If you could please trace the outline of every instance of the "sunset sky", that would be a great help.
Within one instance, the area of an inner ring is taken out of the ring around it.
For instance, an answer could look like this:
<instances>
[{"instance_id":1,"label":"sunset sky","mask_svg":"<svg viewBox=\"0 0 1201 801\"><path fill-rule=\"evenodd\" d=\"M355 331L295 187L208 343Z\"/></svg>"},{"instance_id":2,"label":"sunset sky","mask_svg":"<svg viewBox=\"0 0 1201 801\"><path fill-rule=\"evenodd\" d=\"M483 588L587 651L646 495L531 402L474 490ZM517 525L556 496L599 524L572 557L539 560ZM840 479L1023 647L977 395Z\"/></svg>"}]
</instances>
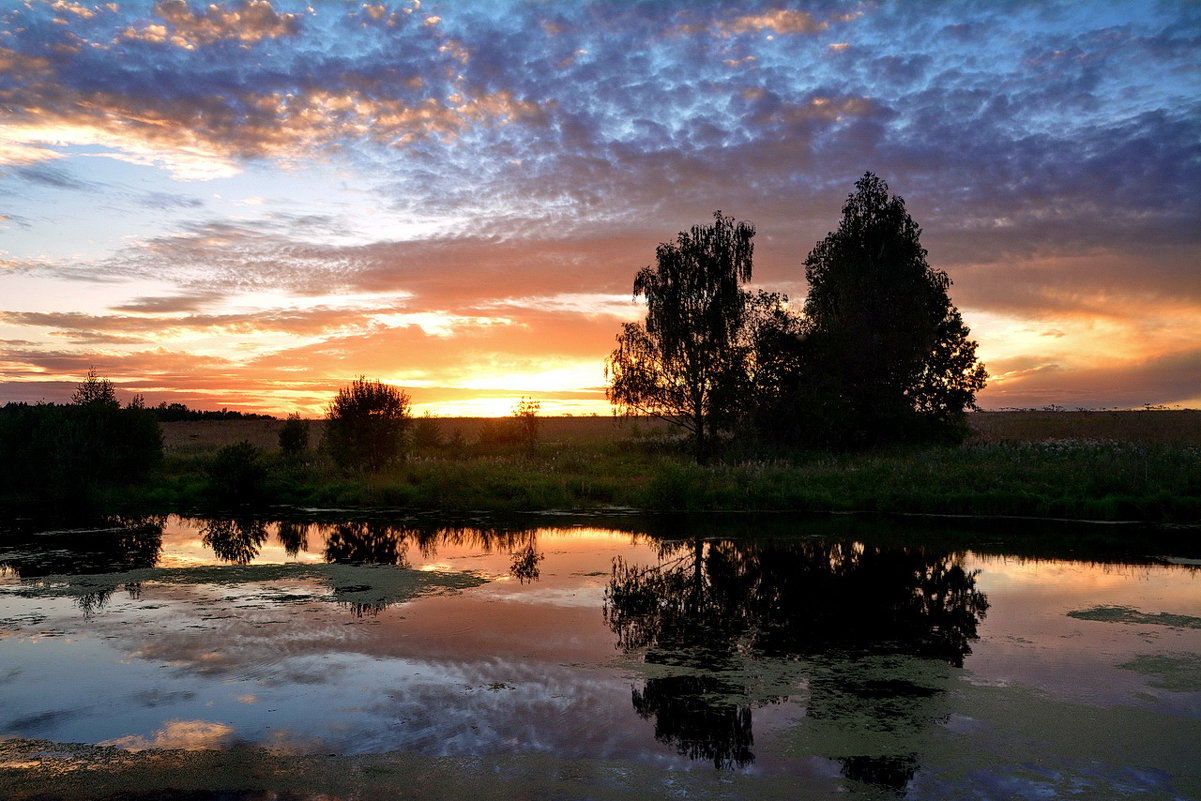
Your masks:
<instances>
[{"instance_id":1,"label":"sunset sky","mask_svg":"<svg viewBox=\"0 0 1201 801\"><path fill-rule=\"evenodd\" d=\"M317 416L336 389L361 374L406 387L419 414L507 414L522 395L542 400L543 413L606 414L603 366L621 322L643 316L630 294L634 272L654 260L655 246L719 211L757 226L754 284L804 299L803 258L837 222L853 181L870 169L907 201L933 266L942 268L993 379L978 400L983 408L1201 406L1201 2L601 2L472 0L404 2L0 2L0 401L64 401L91 366L116 384L120 398Z\"/></svg>"}]
</instances>

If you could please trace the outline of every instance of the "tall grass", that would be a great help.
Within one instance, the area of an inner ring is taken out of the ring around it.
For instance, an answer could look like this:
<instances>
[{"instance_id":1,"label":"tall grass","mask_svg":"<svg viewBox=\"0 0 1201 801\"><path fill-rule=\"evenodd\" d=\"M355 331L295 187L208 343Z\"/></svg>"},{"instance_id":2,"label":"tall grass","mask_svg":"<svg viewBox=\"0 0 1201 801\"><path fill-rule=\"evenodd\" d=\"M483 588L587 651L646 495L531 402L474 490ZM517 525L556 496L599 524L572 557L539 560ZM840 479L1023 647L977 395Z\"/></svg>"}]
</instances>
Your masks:
<instances>
[{"instance_id":1,"label":"tall grass","mask_svg":"<svg viewBox=\"0 0 1201 801\"><path fill-rule=\"evenodd\" d=\"M268 475L261 496L264 502L329 507L394 507L462 512L481 511L600 510L618 507L664 510L886 511L935 514L1012 515L1079 519L1195 522L1201 520L1201 446L1091 440L981 441L958 447L913 448L871 453L794 453L783 458L698 465L663 439L615 439L547 442L531 447L476 444L427 451L371 474L345 476L315 453L305 462L267 454ZM121 500L171 509L204 503L206 458L197 454L170 456L154 482Z\"/></svg>"}]
</instances>

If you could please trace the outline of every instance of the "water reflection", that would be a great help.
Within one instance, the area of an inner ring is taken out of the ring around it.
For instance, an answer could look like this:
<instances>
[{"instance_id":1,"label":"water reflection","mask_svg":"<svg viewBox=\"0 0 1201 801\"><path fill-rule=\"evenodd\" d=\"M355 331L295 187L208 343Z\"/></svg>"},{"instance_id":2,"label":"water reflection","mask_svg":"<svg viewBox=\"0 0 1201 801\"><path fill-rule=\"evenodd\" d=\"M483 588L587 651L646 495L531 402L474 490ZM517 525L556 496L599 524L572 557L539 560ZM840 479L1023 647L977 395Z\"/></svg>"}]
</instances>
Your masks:
<instances>
[{"instance_id":1,"label":"water reflection","mask_svg":"<svg viewBox=\"0 0 1201 801\"><path fill-rule=\"evenodd\" d=\"M662 542L657 565L635 565L615 557L603 612L623 651L640 653L652 672L642 689L633 690L633 707L642 718L653 719L656 738L692 758L708 760L718 767L742 767L753 761L752 709L796 694L806 696L806 718L841 725L858 716L885 732L900 733L874 753L838 754L844 776L893 790L902 790L918 768L918 755L903 750L906 734L932 723L932 700L941 694L936 665L962 667L989 603L976 586L976 573L963 569L964 554L919 547L887 547L821 539L756 540L709 538L700 533L690 539ZM789 683L757 681L742 669L750 659L763 669L798 674ZM877 675L873 668L888 659L891 670ZM912 671L896 671L896 664L907 659ZM765 683L768 692L751 685Z\"/></svg>"},{"instance_id":2,"label":"water reflection","mask_svg":"<svg viewBox=\"0 0 1201 801\"><path fill-rule=\"evenodd\" d=\"M211 548L216 556L223 561L234 564L243 565L250 564L259 554L261 546L266 542L268 536L267 525L264 521L251 518L241 519L210 519L202 526L202 541Z\"/></svg>"},{"instance_id":3,"label":"water reflection","mask_svg":"<svg viewBox=\"0 0 1201 801\"><path fill-rule=\"evenodd\" d=\"M538 529L450 525L407 521L402 524L376 519L330 522L245 516L178 521L176 526L199 531L199 542L210 554L175 555L169 568L213 564L250 567L281 563L277 554L262 558L274 539L288 560L344 565L386 567L415 570L414 558L430 565L442 549L474 548L485 554L509 554L509 575L523 584L539 581L544 553L538 548ZM161 567L165 517L111 518L67 528L27 521L24 527L11 523L0 530L0 576L9 575L19 579L52 576L84 576L88 578L68 581L62 593L70 596L88 617L104 609L119 588L135 599L140 595L142 577L131 576L129 572ZM396 601L391 592L368 592L372 587L335 584L330 599L348 608L355 618L376 615ZM386 574L371 574L384 586L391 581ZM378 596L379 600L362 601L364 595Z\"/></svg>"},{"instance_id":4,"label":"water reflection","mask_svg":"<svg viewBox=\"0 0 1201 801\"><path fill-rule=\"evenodd\" d=\"M78 524L55 526L44 521L24 520L9 520L0 532L0 541L5 547L0 552L0 573L10 573L19 578L32 578L58 574L71 575L124 571L154 566L159 560L162 550L162 536L166 518L159 516L126 517L114 516L88 522L85 526Z\"/></svg>"},{"instance_id":5,"label":"water reflection","mask_svg":"<svg viewBox=\"0 0 1201 801\"><path fill-rule=\"evenodd\" d=\"M3 541L8 549L7 553L0 552L0 577L9 574L21 580L57 575L77 576L131 571L151 567L158 563L162 550L162 539L165 517L155 516L129 517L114 516L93 522L89 525L47 529L27 521L11 521L3 532ZM93 581L73 597L84 616L91 616L105 607L118 589L124 589L132 600L141 596L141 583L136 581L116 582Z\"/></svg>"}]
</instances>

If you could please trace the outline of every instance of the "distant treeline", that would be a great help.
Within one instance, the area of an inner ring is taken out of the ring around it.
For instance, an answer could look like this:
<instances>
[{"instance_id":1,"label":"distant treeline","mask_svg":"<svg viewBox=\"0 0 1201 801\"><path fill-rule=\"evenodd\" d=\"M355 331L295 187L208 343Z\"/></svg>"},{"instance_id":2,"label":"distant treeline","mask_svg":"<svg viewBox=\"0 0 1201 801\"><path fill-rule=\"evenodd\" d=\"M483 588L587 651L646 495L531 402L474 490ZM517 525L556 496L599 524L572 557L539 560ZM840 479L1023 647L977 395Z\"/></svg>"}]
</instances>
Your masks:
<instances>
[{"instance_id":1,"label":"distant treeline","mask_svg":"<svg viewBox=\"0 0 1201 801\"><path fill-rule=\"evenodd\" d=\"M194 410L181 403L168 403L163 402L156 406L145 408L160 422L170 422L204 420L273 420L278 418L272 415L242 412L225 408L218 411L208 410Z\"/></svg>"},{"instance_id":2,"label":"distant treeline","mask_svg":"<svg viewBox=\"0 0 1201 801\"><path fill-rule=\"evenodd\" d=\"M127 408L143 410L158 422L169 422L211 420L272 420L279 419L272 415L242 412L225 408L218 410L194 410L181 403L169 403L163 402L153 408L130 403ZM42 407L56 407L53 403L28 404L23 402L9 402L2 408L6 410L15 408ZM67 404L71 406L78 404Z\"/></svg>"}]
</instances>

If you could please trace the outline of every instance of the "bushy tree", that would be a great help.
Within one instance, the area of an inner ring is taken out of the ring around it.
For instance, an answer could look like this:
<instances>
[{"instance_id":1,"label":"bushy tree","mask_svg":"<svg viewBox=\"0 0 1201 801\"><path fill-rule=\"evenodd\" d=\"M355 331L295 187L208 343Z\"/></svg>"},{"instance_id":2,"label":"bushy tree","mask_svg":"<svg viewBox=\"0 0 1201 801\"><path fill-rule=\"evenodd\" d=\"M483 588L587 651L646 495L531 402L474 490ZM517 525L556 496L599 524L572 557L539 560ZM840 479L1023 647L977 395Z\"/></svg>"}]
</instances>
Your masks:
<instances>
[{"instance_id":1,"label":"bushy tree","mask_svg":"<svg viewBox=\"0 0 1201 801\"><path fill-rule=\"evenodd\" d=\"M261 450L246 440L220 448L207 466L208 490L213 500L223 503L238 503L258 500L263 495L268 475L267 465L263 462Z\"/></svg>"},{"instance_id":2,"label":"bushy tree","mask_svg":"<svg viewBox=\"0 0 1201 801\"><path fill-rule=\"evenodd\" d=\"M86 379L78 385L72 397L72 404L80 406L96 406L118 408L119 406L114 387L110 380L99 376L94 366L88 370Z\"/></svg>"},{"instance_id":3,"label":"bushy tree","mask_svg":"<svg viewBox=\"0 0 1201 801\"><path fill-rule=\"evenodd\" d=\"M736 419L746 381L745 366L746 352L739 344L747 306L747 295L740 285L751 279L754 226L715 213L712 225L698 225L678 235L676 242L658 245L655 264L637 272L632 294L646 299L647 311L644 323L625 323L606 366L609 400L624 414L647 414L667 421L691 431L696 455L701 460L709 453L711 437Z\"/></svg>"},{"instance_id":4,"label":"bushy tree","mask_svg":"<svg viewBox=\"0 0 1201 801\"><path fill-rule=\"evenodd\" d=\"M440 449L445 445L443 434L439 423L428 411L414 421L412 439L412 447L418 451L428 451Z\"/></svg>"},{"instance_id":5,"label":"bushy tree","mask_svg":"<svg viewBox=\"0 0 1201 801\"><path fill-rule=\"evenodd\" d=\"M278 435L279 450L288 459L298 459L308 451L309 443L309 433L307 425L298 413L292 413L287 418Z\"/></svg>"},{"instance_id":6,"label":"bushy tree","mask_svg":"<svg viewBox=\"0 0 1201 801\"><path fill-rule=\"evenodd\" d=\"M400 455L410 417L410 398L402 389L360 377L347 386L342 388L328 406L325 433L325 444L334 461L344 469L363 470L377 470Z\"/></svg>"},{"instance_id":7,"label":"bushy tree","mask_svg":"<svg viewBox=\"0 0 1201 801\"><path fill-rule=\"evenodd\" d=\"M532 449L537 444L541 420L537 418L541 408L541 402L530 398L522 397L513 409L512 418L520 440L525 446Z\"/></svg>"},{"instance_id":8,"label":"bushy tree","mask_svg":"<svg viewBox=\"0 0 1201 801\"><path fill-rule=\"evenodd\" d=\"M909 215L901 198L890 195L886 182L869 172L856 182L854 191L847 199L838 229L817 243L803 264L810 287L804 306L805 343L800 352L799 381L794 389L798 404L793 413L804 417L809 438L835 445L871 445L890 440L948 434L961 424L965 409L974 407L975 393L984 386L987 374L975 356L976 345L947 293L951 282L945 272L930 267L920 240L921 229Z\"/></svg>"}]
</instances>

